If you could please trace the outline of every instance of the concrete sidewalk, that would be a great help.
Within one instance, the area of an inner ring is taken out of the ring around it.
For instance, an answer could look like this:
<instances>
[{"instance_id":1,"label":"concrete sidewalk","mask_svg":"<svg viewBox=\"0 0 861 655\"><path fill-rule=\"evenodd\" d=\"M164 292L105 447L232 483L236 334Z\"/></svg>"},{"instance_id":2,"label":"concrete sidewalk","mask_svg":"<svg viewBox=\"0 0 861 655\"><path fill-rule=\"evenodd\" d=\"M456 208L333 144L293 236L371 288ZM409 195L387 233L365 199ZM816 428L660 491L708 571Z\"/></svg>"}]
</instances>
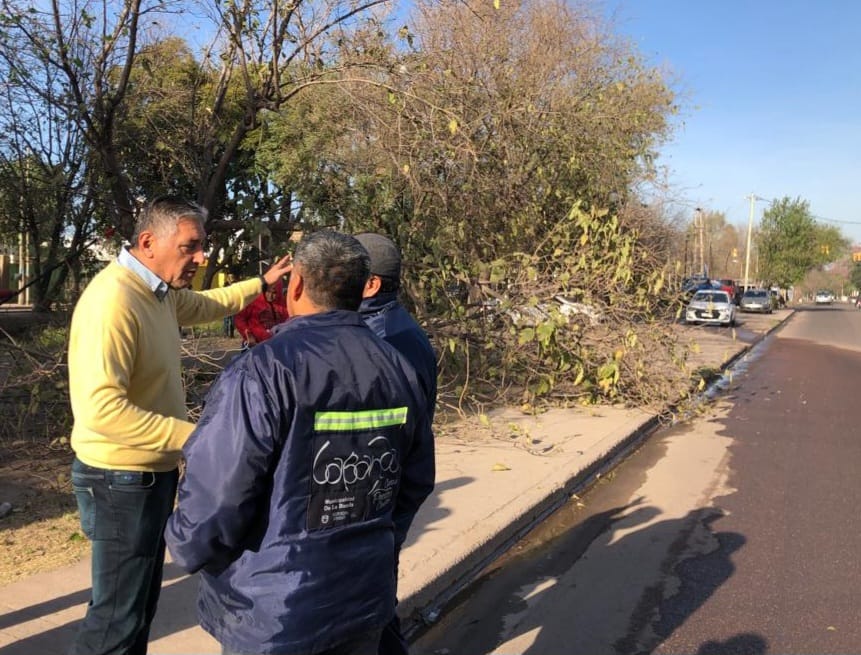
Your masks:
<instances>
[{"instance_id":1,"label":"concrete sidewalk","mask_svg":"<svg viewBox=\"0 0 861 655\"><path fill-rule=\"evenodd\" d=\"M500 412L491 416L492 425L505 427L496 436L483 439L448 437L437 440L437 488L419 512L401 556L399 590L399 612L409 626L434 616L436 608L500 551L607 467L658 424L655 416L640 410L606 407L552 410L535 417L512 411ZM38 574L0 589L0 655L64 655L89 599L89 560L59 570ZM220 654L220 646L196 625L196 581L168 562L158 613L151 633L150 654ZM739 331L748 342L734 339L732 329L698 328L693 338L699 345L695 364L723 368L742 355L759 339L792 315L792 310L781 310L770 316L741 315Z\"/></svg>"}]
</instances>

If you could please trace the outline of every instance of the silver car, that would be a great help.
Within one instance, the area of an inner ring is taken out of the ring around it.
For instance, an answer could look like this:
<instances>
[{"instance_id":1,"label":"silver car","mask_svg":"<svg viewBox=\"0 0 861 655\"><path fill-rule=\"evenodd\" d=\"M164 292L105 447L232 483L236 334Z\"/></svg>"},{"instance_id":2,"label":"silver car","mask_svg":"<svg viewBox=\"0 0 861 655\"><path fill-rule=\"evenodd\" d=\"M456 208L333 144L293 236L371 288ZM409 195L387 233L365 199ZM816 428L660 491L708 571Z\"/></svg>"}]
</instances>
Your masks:
<instances>
[{"instance_id":1,"label":"silver car","mask_svg":"<svg viewBox=\"0 0 861 655\"><path fill-rule=\"evenodd\" d=\"M686 308L685 315L685 321L689 324L713 324L731 326L735 324L735 314L736 308L729 295L726 291L713 289L697 291Z\"/></svg>"},{"instance_id":2,"label":"silver car","mask_svg":"<svg viewBox=\"0 0 861 655\"><path fill-rule=\"evenodd\" d=\"M739 307L742 312L773 313L774 304L770 292L765 289L748 289L742 296Z\"/></svg>"},{"instance_id":3,"label":"silver car","mask_svg":"<svg viewBox=\"0 0 861 655\"><path fill-rule=\"evenodd\" d=\"M815 304L826 304L830 305L834 300L834 295L829 291L825 290L821 290L816 293L814 301L815 301Z\"/></svg>"}]
</instances>

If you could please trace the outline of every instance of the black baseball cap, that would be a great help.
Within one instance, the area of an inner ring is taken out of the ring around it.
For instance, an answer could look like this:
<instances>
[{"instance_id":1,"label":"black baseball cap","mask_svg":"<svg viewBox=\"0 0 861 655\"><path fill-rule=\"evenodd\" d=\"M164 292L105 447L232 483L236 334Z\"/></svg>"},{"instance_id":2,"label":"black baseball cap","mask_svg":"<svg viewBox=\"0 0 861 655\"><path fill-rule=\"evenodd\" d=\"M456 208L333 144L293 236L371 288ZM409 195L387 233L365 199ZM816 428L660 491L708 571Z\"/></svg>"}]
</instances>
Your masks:
<instances>
[{"instance_id":1,"label":"black baseball cap","mask_svg":"<svg viewBox=\"0 0 861 655\"><path fill-rule=\"evenodd\" d=\"M401 269L401 254L393 241L383 235L374 233L362 233L354 236L367 251L370 257L370 274L399 281Z\"/></svg>"}]
</instances>

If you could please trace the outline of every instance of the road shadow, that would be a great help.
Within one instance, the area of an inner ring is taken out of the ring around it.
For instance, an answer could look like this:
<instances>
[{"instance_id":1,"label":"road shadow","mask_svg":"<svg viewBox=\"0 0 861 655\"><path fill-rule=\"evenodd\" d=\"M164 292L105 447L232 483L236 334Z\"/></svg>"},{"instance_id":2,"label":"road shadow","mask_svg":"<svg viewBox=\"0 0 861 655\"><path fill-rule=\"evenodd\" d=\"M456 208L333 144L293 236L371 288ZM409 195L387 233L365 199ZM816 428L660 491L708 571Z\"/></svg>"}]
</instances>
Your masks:
<instances>
[{"instance_id":1,"label":"road shadow","mask_svg":"<svg viewBox=\"0 0 861 655\"><path fill-rule=\"evenodd\" d=\"M659 579L633 592L639 594L639 600L629 620L626 635L612 643L615 655L643 655L652 652L671 636L736 571L731 557L747 540L738 533L713 531L713 523L723 515L719 510L708 508L692 511L680 519L670 519L648 524L632 531L631 517L636 515L642 523L647 523L658 510L650 507L599 517L612 529L617 521L624 521L626 535L607 546L601 555L605 570L625 570L626 562L639 553L646 553L657 544L670 543L660 567ZM571 618L563 615L558 626L539 626L535 641L522 655L550 655L559 649L560 640L578 612L578 608L572 608ZM590 616L611 615L620 611L614 600L614 594L605 592L595 598L603 607L590 607ZM567 575L567 569L562 568L550 574L559 577ZM618 589L619 596L630 593L631 589ZM705 547L708 552L702 553L703 544L712 544ZM560 603L566 590L560 590Z\"/></svg>"},{"instance_id":2,"label":"road shadow","mask_svg":"<svg viewBox=\"0 0 861 655\"><path fill-rule=\"evenodd\" d=\"M629 627L629 636L617 643L619 653L648 653L671 637L676 630L714 594L716 590L732 576L736 569L731 556L746 543L746 538L739 533L715 531L712 525L724 515L716 508L704 508L689 513L682 521L667 521L672 529L680 528L678 539L673 543L661 568L663 573L660 583L643 595ZM768 645L762 635L746 635L744 639L735 638L726 642L709 641L700 648L736 647L741 643L749 645L757 639ZM717 547L708 552L689 551L690 542L710 540ZM678 589L671 589L678 582ZM715 652L736 652L720 650Z\"/></svg>"},{"instance_id":3,"label":"road shadow","mask_svg":"<svg viewBox=\"0 0 861 655\"><path fill-rule=\"evenodd\" d=\"M424 640L418 636L411 651L416 655L429 655L441 649L474 654L511 653L510 644L517 643L518 655L557 655L561 652L636 655L653 652L677 630L736 571L731 557L747 540L738 533L714 531L714 523L722 514L711 508L690 512L682 518L659 521L660 510L634 502L593 514L566 527L553 528L551 537L542 543L525 545L488 568L474 585L454 598L440 624ZM701 644L700 655L740 653L765 654L769 645L759 634L738 635L725 642L711 641Z\"/></svg>"}]
</instances>

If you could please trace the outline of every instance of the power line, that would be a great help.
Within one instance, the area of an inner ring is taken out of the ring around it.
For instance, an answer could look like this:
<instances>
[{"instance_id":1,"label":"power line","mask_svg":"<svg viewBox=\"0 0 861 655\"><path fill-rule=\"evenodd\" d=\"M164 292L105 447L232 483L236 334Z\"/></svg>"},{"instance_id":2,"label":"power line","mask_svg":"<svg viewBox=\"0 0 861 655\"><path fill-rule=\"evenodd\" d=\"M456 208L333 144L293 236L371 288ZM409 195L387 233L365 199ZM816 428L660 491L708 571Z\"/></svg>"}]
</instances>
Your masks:
<instances>
[{"instance_id":1,"label":"power line","mask_svg":"<svg viewBox=\"0 0 861 655\"><path fill-rule=\"evenodd\" d=\"M810 214L813 218L819 221L847 225L861 225L861 221L845 221L833 219L822 217L814 214Z\"/></svg>"}]
</instances>

